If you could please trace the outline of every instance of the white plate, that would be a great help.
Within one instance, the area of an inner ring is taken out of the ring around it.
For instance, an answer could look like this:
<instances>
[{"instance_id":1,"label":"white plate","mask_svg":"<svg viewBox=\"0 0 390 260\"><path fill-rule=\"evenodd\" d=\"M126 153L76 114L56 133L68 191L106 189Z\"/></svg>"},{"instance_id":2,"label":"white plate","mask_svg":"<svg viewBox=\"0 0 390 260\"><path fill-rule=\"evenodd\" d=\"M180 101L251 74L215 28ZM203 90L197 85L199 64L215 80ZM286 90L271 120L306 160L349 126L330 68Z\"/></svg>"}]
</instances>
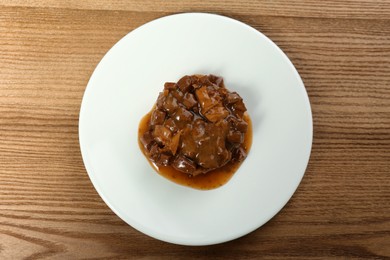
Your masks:
<instances>
[{"instance_id":1,"label":"white plate","mask_svg":"<svg viewBox=\"0 0 390 260\"><path fill-rule=\"evenodd\" d=\"M83 160L92 183L104 201L117 215L134 228L154 238L173 243L187 245L206 245L224 242L240 237L260 227L276 214L288 201L301 181L309 159L312 141L312 118L309 100L303 84L296 70L285 54L268 38L248 25L226 17L201 13L188 13L169 16L152 21L131 32L118 42L104 57L95 70L89 82L82 101L79 124L79 136ZM141 153L137 141L137 128L141 117L149 111L166 81L176 81L185 74L210 74L223 75L227 88L238 92L243 97L253 122L253 144L249 155L240 168L228 183L218 189L207 191L196 190L173 183L155 172Z\"/></svg>"}]
</instances>

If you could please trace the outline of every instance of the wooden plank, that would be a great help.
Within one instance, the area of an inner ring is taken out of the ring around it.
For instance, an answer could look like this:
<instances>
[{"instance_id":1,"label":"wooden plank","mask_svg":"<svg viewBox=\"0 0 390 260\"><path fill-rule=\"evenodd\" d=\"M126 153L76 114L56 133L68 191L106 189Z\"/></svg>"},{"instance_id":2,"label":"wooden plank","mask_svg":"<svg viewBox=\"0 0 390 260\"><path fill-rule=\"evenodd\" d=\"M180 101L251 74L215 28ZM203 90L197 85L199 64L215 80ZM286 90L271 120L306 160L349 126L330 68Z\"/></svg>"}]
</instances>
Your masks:
<instances>
[{"instance_id":1,"label":"wooden plank","mask_svg":"<svg viewBox=\"0 0 390 260\"><path fill-rule=\"evenodd\" d=\"M93 0L87 0L81 1L73 0L63 1L49 0L45 1L37 0L0 0L0 5L8 6L33 7L48 8L46 7L73 9L94 10L128 11L145 12L167 12L171 13L182 12L208 12L231 15L247 15L276 16L299 17L326 18L376 19L381 19L388 20L390 11L390 2L386 0L347 0L341 1L333 0L329 1L301 0L290 1L286 0L277 0L271 1L243 0L239 1L233 0L222 0L199 1L196 2L188 0L178 1L173 0L163 1L152 0L147 1L139 0L119 0L115 1Z\"/></svg>"}]
</instances>

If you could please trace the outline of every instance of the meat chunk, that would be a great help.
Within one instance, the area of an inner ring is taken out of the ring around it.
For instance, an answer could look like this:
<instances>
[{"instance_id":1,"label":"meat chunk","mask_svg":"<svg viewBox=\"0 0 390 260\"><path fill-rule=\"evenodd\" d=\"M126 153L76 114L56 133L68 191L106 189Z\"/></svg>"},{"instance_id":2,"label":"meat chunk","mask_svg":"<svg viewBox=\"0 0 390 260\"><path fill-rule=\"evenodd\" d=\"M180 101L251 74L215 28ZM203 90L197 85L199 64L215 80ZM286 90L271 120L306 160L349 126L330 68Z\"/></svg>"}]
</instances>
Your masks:
<instances>
[{"instance_id":1,"label":"meat chunk","mask_svg":"<svg viewBox=\"0 0 390 260\"><path fill-rule=\"evenodd\" d=\"M146 150L149 151L154 141L154 137L151 131L148 131L146 132L141 136L140 141Z\"/></svg>"},{"instance_id":2,"label":"meat chunk","mask_svg":"<svg viewBox=\"0 0 390 260\"><path fill-rule=\"evenodd\" d=\"M181 147L180 152L187 157L193 159L196 157L198 151L198 147L196 141L191 133L192 132L190 128L185 128L182 135L181 143Z\"/></svg>"},{"instance_id":3,"label":"meat chunk","mask_svg":"<svg viewBox=\"0 0 390 260\"><path fill-rule=\"evenodd\" d=\"M233 152L233 160L240 162L244 160L247 156L247 154L244 148L242 147L240 147L236 149Z\"/></svg>"},{"instance_id":4,"label":"meat chunk","mask_svg":"<svg viewBox=\"0 0 390 260\"><path fill-rule=\"evenodd\" d=\"M225 118L230 114L228 110L225 107L221 106L215 106L209 110L204 114L205 116L209 121L214 123L221 120Z\"/></svg>"},{"instance_id":5,"label":"meat chunk","mask_svg":"<svg viewBox=\"0 0 390 260\"><path fill-rule=\"evenodd\" d=\"M227 104L233 104L243 99L235 92L227 94L226 99Z\"/></svg>"},{"instance_id":6,"label":"meat chunk","mask_svg":"<svg viewBox=\"0 0 390 260\"><path fill-rule=\"evenodd\" d=\"M167 92L163 91L165 92L160 92L158 98L156 102L156 105L157 109L163 109L163 106L165 102L167 94L169 93Z\"/></svg>"},{"instance_id":7,"label":"meat chunk","mask_svg":"<svg viewBox=\"0 0 390 260\"><path fill-rule=\"evenodd\" d=\"M212 85L212 82L210 80L208 75L202 75L204 76L200 76L198 80L200 83L200 84L208 86Z\"/></svg>"},{"instance_id":8,"label":"meat chunk","mask_svg":"<svg viewBox=\"0 0 390 260\"><path fill-rule=\"evenodd\" d=\"M163 110L164 110L169 113L167 114L172 114L178 107L177 99L171 94L168 94L165 99L162 106Z\"/></svg>"},{"instance_id":9,"label":"meat chunk","mask_svg":"<svg viewBox=\"0 0 390 260\"><path fill-rule=\"evenodd\" d=\"M209 81L218 86L219 87L223 85L223 78L218 76L213 75L209 75Z\"/></svg>"},{"instance_id":10,"label":"meat chunk","mask_svg":"<svg viewBox=\"0 0 390 260\"><path fill-rule=\"evenodd\" d=\"M205 169L212 170L223 166L230 160L231 154L225 147L225 145L217 144L213 138L208 138L201 142L199 146L199 152L196 157L197 164Z\"/></svg>"},{"instance_id":11,"label":"meat chunk","mask_svg":"<svg viewBox=\"0 0 390 260\"><path fill-rule=\"evenodd\" d=\"M191 88L192 84L192 80L191 76L186 76L182 77L177 83L178 87L179 88L181 92L185 93L189 91Z\"/></svg>"},{"instance_id":12,"label":"meat chunk","mask_svg":"<svg viewBox=\"0 0 390 260\"><path fill-rule=\"evenodd\" d=\"M207 88L206 86L203 86L195 91L196 96L201 108L201 112L204 114L205 113L210 109L216 105L210 97L208 93Z\"/></svg>"},{"instance_id":13,"label":"meat chunk","mask_svg":"<svg viewBox=\"0 0 390 260\"><path fill-rule=\"evenodd\" d=\"M164 153L160 153L158 157L155 162L155 163L159 165L168 166L171 158L173 156L170 154Z\"/></svg>"},{"instance_id":14,"label":"meat chunk","mask_svg":"<svg viewBox=\"0 0 390 260\"><path fill-rule=\"evenodd\" d=\"M193 119L194 115L189 111L182 107L179 107L172 116L173 118L176 122L176 124L180 124L184 122L187 123L191 122Z\"/></svg>"},{"instance_id":15,"label":"meat chunk","mask_svg":"<svg viewBox=\"0 0 390 260\"><path fill-rule=\"evenodd\" d=\"M172 164L173 167L179 171L189 174L191 174L196 171L196 164L191 160L185 157L186 156L178 155L174 160Z\"/></svg>"},{"instance_id":16,"label":"meat chunk","mask_svg":"<svg viewBox=\"0 0 390 260\"><path fill-rule=\"evenodd\" d=\"M184 97L183 91L182 93L180 90L175 90L177 91L171 91L172 96L179 102L182 102Z\"/></svg>"},{"instance_id":17,"label":"meat chunk","mask_svg":"<svg viewBox=\"0 0 390 260\"><path fill-rule=\"evenodd\" d=\"M173 155L176 155L177 149L179 148L181 132L178 132L171 140L171 141L168 146L168 147L170 151Z\"/></svg>"},{"instance_id":18,"label":"meat chunk","mask_svg":"<svg viewBox=\"0 0 390 260\"><path fill-rule=\"evenodd\" d=\"M230 130L227 136L227 141L228 141L232 144L240 145L243 141L243 133L239 131L235 130Z\"/></svg>"},{"instance_id":19,"label":"meat chunk","mask_svg":"<svg viewBox=\"0 0 390 260\"><path fill-rule=\"evenodd\" d=\"M166 113L160 110L157 109L152 112L151 120L150 124L153 126L156 125L163 124L165 119Z\"/></svg>"},{"instance_id":20,"label":"meat chunk","mask_svg":"<svg viewBox=\"0 0 390 260\"><path fill-rule=\"evenodd\" d=\"M192 108L196 105L197 105L197 102L193 94L191 93L186 93L184 96L183 100L183 104L187 109L191 109Z\"/></svg>"},{"instance_id":21,"label":"meat chunk","mask_svg":"<svg viewBox=\"0 0 390 260\"><path fill-rule=\"evenodd\" d=\"M153 143L153 145L151 147L149 152L151 160L154 162L156 162L158 160L161 153L160 154L160 149L157 143Z\"/></svg>"},{"instance_id":22,"label":"meat chunk","mask_svg":"<svg viewBox=\"0 0 390 260\"><path fill-rule=\"evenodd\" d=\"M178 128L175 122L172 118L169 118L165 120L164 125L167 128L173 133L176 133L178 130Z\"/></svg>"},{"instance_id":23,"label":"meat chunk","mask_svg":"<svg viewBox=\"0 0 390 260\"><path fill-rule=\"evenodd\" d=\"M211 85L213 86L207 86L207 91L209 96L214 104L219 104L217 105L223 106L222 99L223 101L224 96L221 95L222 91L223 92L221 88L215 87L217 86Z\"/></svg>"},{"instance_id":24,"label":"meat chunk","mask_svg":"<svg viewBox=\"0 0 390 260\"><path fill-rule=\"evenodd\" d=\"M230 152L226 148L225 143L227 131L226 124L215 125L215 124L208 123L205 130L206 134L195 139L198 146L198 152L196 156L196 162L202 167L206 169L213 169L221 167L227 163L231 156Z\"/></svg>"},{"instance_id":25,"label":"meat chunk","mask_svg":"<svg viewBox=\"0 0 390 260\"><path fill-rule=\"evenodd\" d=\"M243 133L245 133L247 132L248 124L243 120L239 118L230 116L227 119L227 120L233 129L237 130Z\"/></svg>"},{"instance_id":26,"label":"meat chunk","mask_svg":"<svg viewBox=\"0 0 390 260\"><path fill-rule=\"evenodd\" d=\"M206 125L207 123L203 120L199 118L195 120L192 126L192 130L191 135L192 137L198 139L203 138L206 134Z\"/></svg>"},{"instance_id":27,"label":"meat chunk","mask_svg":"<svg viewBox=\"0 0 390 260\"><path fill-rule=\"evenodd\" d=\"M159 144L164 146L170 142L171 135L171 131L169 129L162 125L156 125L153 132L154 140Z\"/></svg>"},{"instance_id":28,"label":"meat chunk","mask_svg":"<svg viewBox=\"0 0 390 260\"><path fill-rule=\"evenodd\" d=\"M172 90L176 89L176 83L170 82L166 82L164 85L164 89L167 90Z\"/></svg>"},{"instance_id":29,"label":"meat chunk","mask_svg":"<svg viewBox=\"0 0 390 260\"><path fill-rule=\"evenodd\" d=\"M168 153L165 152L163 148L162 150L158 145L159 144L155 143L151 146L151 148L149 152L151 161L157 164L158 165L168 166L172 157L172 154Z\"/></svg>"}]
</instances>

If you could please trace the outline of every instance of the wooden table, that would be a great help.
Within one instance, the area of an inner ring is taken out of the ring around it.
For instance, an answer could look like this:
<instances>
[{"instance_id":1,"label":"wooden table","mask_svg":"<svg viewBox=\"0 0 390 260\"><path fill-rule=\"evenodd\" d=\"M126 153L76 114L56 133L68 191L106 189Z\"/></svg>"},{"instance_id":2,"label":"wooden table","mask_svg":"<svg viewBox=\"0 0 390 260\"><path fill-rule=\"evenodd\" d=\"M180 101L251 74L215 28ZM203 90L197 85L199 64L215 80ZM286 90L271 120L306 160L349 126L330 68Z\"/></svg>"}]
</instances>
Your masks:
<instances>
[{"instance_id":1,"label":"wooden table","mask_svg":"<svg viewBox=\"0 0 390 260\"><path fill-rule=\"evenodd\" d=\"M93 257L110 258L181 258L185 257L242 258L370 258L390 258L390 4L389 0L325 1L300 0L294 1L198 1L114 1L110 4L96 0L42 1L38 0L24 1L0 0L0 259L39 258L53 258L68 259ZM187 247L165 243L145 236L123 222L106 206L93 187L88 177L81 158L78 139L78 117L82 96L90 76L98 62L114 43L133 29L153 19L170 14L191 11L214 12L240 20L263 32L281 47L296 66L305 84L312 105L314 125L314 140L310 162L304 178L296 193L283 210L264 226L244 237L227 243L204 247Z\"/></svg>"}]
</instances>

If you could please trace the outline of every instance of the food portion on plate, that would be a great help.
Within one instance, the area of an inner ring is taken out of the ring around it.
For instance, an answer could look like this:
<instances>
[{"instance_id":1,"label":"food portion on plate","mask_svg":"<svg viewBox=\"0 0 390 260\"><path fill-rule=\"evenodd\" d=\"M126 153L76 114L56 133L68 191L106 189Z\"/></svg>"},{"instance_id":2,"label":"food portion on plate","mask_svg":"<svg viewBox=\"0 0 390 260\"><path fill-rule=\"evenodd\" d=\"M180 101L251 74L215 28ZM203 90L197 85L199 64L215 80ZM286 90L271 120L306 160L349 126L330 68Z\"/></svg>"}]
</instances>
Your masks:
<instances>
[{"instance_id":1,"label":"food portion on plate","mask_svg":"<svg viewBox=\"0 0 390 260\"><path fill-rule=\"evenodd\" d=\"M163 176L177 183L197 189L211 189L219 187L227 182L245 159L250 149L252 138L252 129L250 120L243 100L237 92L231 92L225 87L222 77L211 75L193 75L182 77L177 83L171 82L164 83L164 89L159 95L153 109L140 121L138 137L141 150L154 168Z\"/></svg>"}]
</instances>

